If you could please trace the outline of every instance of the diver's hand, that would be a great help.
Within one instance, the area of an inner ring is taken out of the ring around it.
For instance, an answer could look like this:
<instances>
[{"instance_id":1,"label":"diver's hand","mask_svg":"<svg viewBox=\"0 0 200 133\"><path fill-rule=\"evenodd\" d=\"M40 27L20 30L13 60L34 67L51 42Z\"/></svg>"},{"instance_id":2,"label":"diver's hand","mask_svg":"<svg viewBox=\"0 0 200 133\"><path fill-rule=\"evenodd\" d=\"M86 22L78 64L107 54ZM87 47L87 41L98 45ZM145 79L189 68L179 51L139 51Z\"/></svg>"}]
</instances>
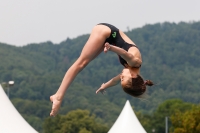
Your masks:
<instances>
[{"instance_id":1,"label":"diver's hand","mask_svg":"<svg viewBox=\"0 0 200 133\"><path fill-rule=\"evenodd\" d=\"M104 46L104 53L106 53L110 50L111 46L110 45L107 41Z\"/></svg>"},{"instance_id":2,"label":"diver's hand","mask_svg":"<svg viewBox=\"0 0 200 133\"><path fill-rule=\"evenodd\" d=\"M100 88L96 91L96 93L97 95L100 91L102 94L106 94L104 93L106 92L104 87L104 83L103 83Z\"/></svg>"}]
</instances>

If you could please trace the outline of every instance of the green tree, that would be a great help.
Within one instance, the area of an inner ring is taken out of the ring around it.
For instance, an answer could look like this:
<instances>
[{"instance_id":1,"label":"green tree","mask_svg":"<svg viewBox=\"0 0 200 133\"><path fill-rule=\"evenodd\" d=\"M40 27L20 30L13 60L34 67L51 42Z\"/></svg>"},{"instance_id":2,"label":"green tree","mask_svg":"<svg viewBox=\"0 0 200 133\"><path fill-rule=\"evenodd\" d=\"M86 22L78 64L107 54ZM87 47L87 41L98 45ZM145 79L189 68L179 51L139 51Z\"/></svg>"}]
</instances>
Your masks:
<instances>
[{"instance_id":1,"label":"green tree","mask_svg":"<svg viewBox=\"0 0 200 133\"><path fill-rule=\"evenodd\" d=\"M172 132L175 133L199 133L200 131L200 105L196 105L196 106L194 105L191 109L185 112L176 111L176 113L171 116L171 119L174 131Z\"/></svg>"},{"instance_id":2,"label":"green tree","mask_svg":"<svg viewBox=\"0 0 200 133\"><path fill-rule=\"evenodd\" d=\"M165 131L165 117L169 117L175 113L177 111L184 112L186 111L194 105L190 103L186 103L179 99L172 99L170 100L166 100L165 102L161 103L153 114L151 121L151 123L149 123L151 126L153 130L153 127L156 131L156 133L164 133ZM169 126L171 126L171 122L169 120Z\"/></svg>"},{"instance_id":3,"label":"green tree","mask_svg":"<svg viewBox=\"0 0 200 133\"><path fill-rule=\"evenodd\" d=\"M50 118L45 119L44 128L45 133L104 133L108 131L108 127L107 127L104 125L100 124L95 121L95 117L94 115L90 115L90 112L86 110L77 110L69 112L67 115L62 116L60 115L54 119Z\"/></svg>"}]
</instances>

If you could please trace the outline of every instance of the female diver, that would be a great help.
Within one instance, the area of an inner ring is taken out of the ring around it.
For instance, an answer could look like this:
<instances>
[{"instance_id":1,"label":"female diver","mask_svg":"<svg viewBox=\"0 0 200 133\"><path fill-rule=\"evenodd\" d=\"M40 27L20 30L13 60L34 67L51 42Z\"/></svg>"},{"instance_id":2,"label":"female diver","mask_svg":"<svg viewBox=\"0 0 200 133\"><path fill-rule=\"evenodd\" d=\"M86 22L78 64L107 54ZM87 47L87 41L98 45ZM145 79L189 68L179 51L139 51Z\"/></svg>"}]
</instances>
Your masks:
<instances>
[{"instance_id":1,"label":"female diver","mask_svg":"<svg viewBox=\"0 0 200 133\"><path fill-rule=\"evenodd\" d=\"M93 28L89 38L82 50L82 51L79 57L71 67L67 71L65 75L59 88L55 94L50 97L51 102L53 103L51 112L49 116L54 116L57 114L66 91L69 87L72 82L81 70L82 70L94 59L103 51L105 52L111 51L117 54L119 58L120 63L124 66L124 68L121 73L107 82L102 84L100 88L96 92L96 93L100 92L104 92L106 88L108 88L117 84L121 81L121 85L124 91L129 94L135 97L140 97L146 90L146 85L151 86L153 85L153 82L149 80L144 80L140 75L140 68L142 64L142 59L141 54L138 48L131 39L120 30L114 26L110 24L104 23L100 23Z\"/></svg>"}]
</instances>

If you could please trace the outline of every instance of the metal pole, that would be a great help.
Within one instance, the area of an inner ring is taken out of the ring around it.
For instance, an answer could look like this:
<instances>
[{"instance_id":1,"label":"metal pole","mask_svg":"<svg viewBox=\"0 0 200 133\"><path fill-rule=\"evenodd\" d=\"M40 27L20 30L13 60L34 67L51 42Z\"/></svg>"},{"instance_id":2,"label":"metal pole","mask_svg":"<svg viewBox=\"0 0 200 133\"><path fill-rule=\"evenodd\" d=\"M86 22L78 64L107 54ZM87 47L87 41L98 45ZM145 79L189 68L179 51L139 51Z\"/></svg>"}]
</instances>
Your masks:
<instances>
[{"instance_id":1,"label":"metal pole","mask_svg":"<svg viewBox=\"0 0 200 133\"><path fill-rule=\"evenodd\" d=\"M9 99L9 86L8 84L7 91L7 95Z\"/></svg>"},{"instance_id":2,"label":"metal pole","mask_svg":"<svg viewBox=\"0 0 200 133\"><path fill-rule=\"evenodd\" d=\"M7 95L9 99L10 87L11 85L11 88L14 84L14 81L10 81L8 82L3 82L2 85L4 85L5 89L8 89L7 90ZM5 91L6 91L6 90L5 90Z\"/></svg>"},{"instance_id":3,"label":"metal pole","mask_svg":"<svg viewBox=\"0 0 200 133\"><path fill-rule=\"evenodd\" d=\"M168 133L168 117L166 115L165 120L165 125L166 127L165 126L166 132L167 133Z\"/></svg>"}]
</instances>

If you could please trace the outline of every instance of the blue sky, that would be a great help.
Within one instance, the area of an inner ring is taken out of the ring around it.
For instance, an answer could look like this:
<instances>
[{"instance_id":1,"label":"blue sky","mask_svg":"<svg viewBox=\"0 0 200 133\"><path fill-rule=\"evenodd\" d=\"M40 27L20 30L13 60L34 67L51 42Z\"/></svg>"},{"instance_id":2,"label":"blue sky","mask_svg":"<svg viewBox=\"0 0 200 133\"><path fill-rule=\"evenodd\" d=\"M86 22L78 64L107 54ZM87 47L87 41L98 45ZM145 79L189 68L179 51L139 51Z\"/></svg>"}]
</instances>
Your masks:
<instances>
[{"instance_id":1,"label":"blue sky","mask_svg":"<svg viewBox=\"0 0 200 133\"><path fill-rule=\"evenodd\" d=\"M200 0L100 0L102 1L94 0L83 0L85 1L77 0L0 0L0 42L6 43L12 45L19 46L26 45L32 43L38 43L42 42L51 41L54 43L59 43L63 41L68 37L73 38L83 34L90 34L92 27L98 23L103 22L111 23L123 31L127 31L127 27L131 28L130 29L142 27L146 24L152 24L160 22L160 23L168 21L177 23L181 21L187 22L196 21L200 21Z\"/></svg>"}]
</instances>

